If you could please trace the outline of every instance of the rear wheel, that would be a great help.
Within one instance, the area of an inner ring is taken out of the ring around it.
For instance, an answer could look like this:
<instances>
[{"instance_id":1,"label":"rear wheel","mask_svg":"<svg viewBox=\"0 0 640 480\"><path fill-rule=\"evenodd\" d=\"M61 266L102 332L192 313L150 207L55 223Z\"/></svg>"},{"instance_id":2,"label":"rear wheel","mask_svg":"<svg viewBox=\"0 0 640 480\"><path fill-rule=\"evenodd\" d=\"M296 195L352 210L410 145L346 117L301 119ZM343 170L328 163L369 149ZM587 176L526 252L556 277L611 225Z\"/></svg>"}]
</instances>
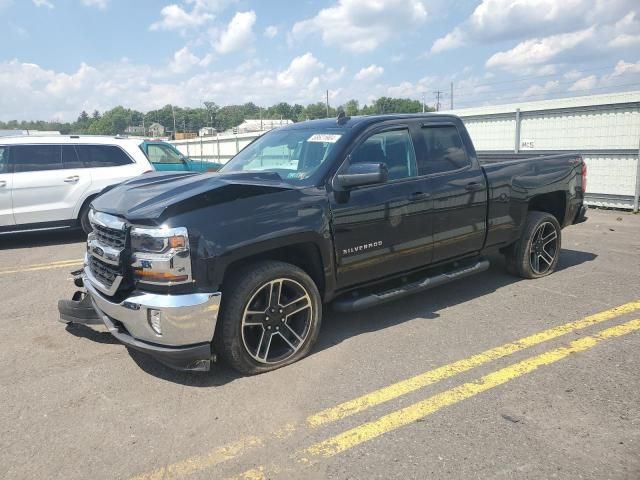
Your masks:
<instances>
[{"instance_id":1,"label":"rear wheel","mask_svg":"<svg viewBox=\"0 0 640 480\"><path fill-rule=\"evenodd\" d=\"M528 214L521 238L506 252L507 268L510 273L529 279L538 278L551 274L557 268L561 247L561 228L556 218L551 214L544 212L533 211Z\"/></svg>"},{"instance_id":2,"label":"rear wheel","mask_svg":"<svg viewBox=\"0 0 640 480\"><path fill-rule=\"evenodd\" d=\"M321 299L315 283L304 271L294 265L275 261L266 261L241 269L224 287L229 293L224 298L215 340L217 350L232 367L244 374L256 374L272 370L297 361L309 353L318 336L322 313Z\"/></svg>"}]
</instances>

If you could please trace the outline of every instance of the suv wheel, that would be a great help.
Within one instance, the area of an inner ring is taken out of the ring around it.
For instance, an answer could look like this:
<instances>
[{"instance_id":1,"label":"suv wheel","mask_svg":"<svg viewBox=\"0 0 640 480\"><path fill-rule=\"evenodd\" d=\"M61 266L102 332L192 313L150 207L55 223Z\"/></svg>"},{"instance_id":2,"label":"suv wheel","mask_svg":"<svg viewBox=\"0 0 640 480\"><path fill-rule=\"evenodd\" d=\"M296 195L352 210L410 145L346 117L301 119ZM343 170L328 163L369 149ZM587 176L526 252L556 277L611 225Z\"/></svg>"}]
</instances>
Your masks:
<instances>
[{"instance_id":1,"label":"suv wheel","mask_svg":"<svg viewBox=\"0 0 640 480\"><path fill-rule=\"evenodd\" d=\"M547 212L530 211L521 237L506 253L507 267L510 273L529 279L538 278L551 274L557 268L561 247L561 228L556 218Z\"/></svg>"},{"instance_id":2,"label":"suv wheel","mask_svg":"<svg viewBox=\"0 0 640 480\"><path fill-rule=\"evenodd\" d=\"M297 361L308 354L316 341L321 324L322 306L319 292L313 280L301 269L293 265L276 261L265 261L245 268L238 272L224 288L231 294L223 297L223 303L215 337L216 348L223 358L234 368L244 374L256 374L272 370Z\"/></svg>"},{"instance_id":3,"label":"suv wheel","mask_svg":"<svg viewBox=\"0 0 640 480\"><path fill-rule=\"evenodd\" d=\"M79 222L82 229L87 235L93 231L93 229L89 220L90 202L87 203L82 209L79 216Z\"/></svg>"}]
</instances>

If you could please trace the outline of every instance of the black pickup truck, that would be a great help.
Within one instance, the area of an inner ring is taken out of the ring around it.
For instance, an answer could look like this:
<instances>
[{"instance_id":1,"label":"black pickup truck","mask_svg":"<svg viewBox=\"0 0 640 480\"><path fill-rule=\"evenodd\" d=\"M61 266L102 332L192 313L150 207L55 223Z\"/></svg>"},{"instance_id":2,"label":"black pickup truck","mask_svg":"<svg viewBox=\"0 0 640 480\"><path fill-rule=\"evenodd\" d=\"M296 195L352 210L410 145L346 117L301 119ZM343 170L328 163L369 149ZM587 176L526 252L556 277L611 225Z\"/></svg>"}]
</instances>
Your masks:
<instances>
[{"instance_id":1,"label":"black pickup truck","mask_svg":"<svg viewBox=\"0 0 640 480\"><path fill-rule=\"evenodd\" d=\"M446 114L344 117L299 123L265 133L242 151L216 174L157 173L144 175L113 188L93 201L90 217L94 231L88 237L85 267L77 273L76 285L86 288L58 305L64 322L102 323L125 345L148 353L175 368L206 371L218 355L244 375L265 372L299 360L310 352L319 333L324 306L331 301L335 310L348 311L370 307L488 269L487 254L499 251L506 256L509 272L527 278L545 277L556 269L561 249L561 228L586 220L583 202L586 179L585 164L578 154L566 154L481 164L461 119Z\"/></svg>"}]
</instances>

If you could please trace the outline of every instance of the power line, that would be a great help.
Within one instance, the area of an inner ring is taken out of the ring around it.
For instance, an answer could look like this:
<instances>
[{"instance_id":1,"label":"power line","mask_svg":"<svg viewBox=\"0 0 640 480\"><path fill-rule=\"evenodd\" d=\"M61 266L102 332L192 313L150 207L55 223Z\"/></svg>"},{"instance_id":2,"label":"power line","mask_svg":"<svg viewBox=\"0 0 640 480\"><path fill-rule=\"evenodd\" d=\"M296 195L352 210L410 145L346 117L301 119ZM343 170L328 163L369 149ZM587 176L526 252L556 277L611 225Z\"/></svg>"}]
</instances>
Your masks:
<instances>
[{"instance_id":1,"label":"power line","mask_svg":"<svg viewBox=\"0 0 640 480\"><path fill-rule=\"evenodd\" d=\"M440 99L443 92L439 90L436 90L438 91L433 92L436 97L436 102L435 106L437 112L438 111L440 110Z\"/></svg>"},{"instance_id":2,"label":"power line","mask_svg":"<svg viewBox=\"0 0 640 480\"><path fill-rule=\"evenodd\" d=\"M474 85L472 88L482 87L487 86L491 86L503 84L508 84L530 80L554 77L559 77L563 74L553 73L554 74L534 75L530 76L518 77L508 80L503 80L494 82L490 82L479 84ZM610 64L606 66L595 67L591 68L578 70L575 71L576 74L580 74L597 71L608 70L612 68ZM466 91L463 87L462 92Z\"/></svg>"}]
</instances>

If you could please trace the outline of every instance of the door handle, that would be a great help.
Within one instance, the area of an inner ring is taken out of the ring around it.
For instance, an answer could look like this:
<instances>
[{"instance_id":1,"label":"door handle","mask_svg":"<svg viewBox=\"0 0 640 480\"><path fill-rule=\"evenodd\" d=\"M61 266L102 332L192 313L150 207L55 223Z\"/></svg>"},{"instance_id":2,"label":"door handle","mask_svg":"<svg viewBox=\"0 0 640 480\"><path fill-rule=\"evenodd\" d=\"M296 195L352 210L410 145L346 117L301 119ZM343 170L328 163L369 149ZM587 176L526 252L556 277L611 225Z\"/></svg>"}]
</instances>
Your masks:
<instances>
[{"instance_id":1,"label":"door handle","mask_svg":"<svg viewBox=\"0 0 640 480\"><path fill-rule=\"evenodd\" d=\"M75 175L74 176L70 176L64 179L64 182L67 183L77 183L79 180L79 176Z\"/></svg>"},{"instance_id":2,"label":"door handle","mask_svg":"<svg viewBox=\"0 0 640 480\"><path fill-rule=\"evenodd\" d=\"M471 182L465 186L465 189L468 191L478 191L483 189L484 188L483 184L476 182Z\"/></svg>"},{"instance_id":3,"label":"door handle","mask_svg":"<svg viewBox=\"0 0 640 480\"><path fill-rule=\"evenodd\" d=\"M6 187L7 183L6 181L0 181L0 188L5 187Z\"/></svg>"},{"instance_id":4,"label":"door handle","mask_svg":"<svg viewBox=\"0 0 640 480\"><path fill-rule=\"evenodd\" d=\"M409 196L409 201L414 202L416 202L428 199L431 195L429 193L419 192L415 192Z\"/></svg>"}]
</instances>

